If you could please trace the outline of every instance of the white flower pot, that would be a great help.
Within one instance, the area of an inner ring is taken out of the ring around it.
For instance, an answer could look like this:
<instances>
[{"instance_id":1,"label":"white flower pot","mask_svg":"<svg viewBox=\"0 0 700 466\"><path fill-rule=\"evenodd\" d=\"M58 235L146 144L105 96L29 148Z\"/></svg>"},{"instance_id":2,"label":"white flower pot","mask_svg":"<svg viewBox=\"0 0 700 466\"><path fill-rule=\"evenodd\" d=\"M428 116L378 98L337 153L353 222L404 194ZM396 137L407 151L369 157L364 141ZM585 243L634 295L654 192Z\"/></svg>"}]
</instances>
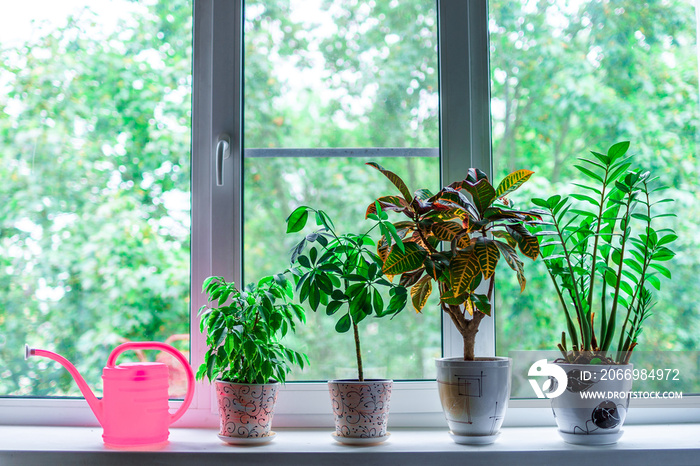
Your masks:
<instances>
[{"instance_id":1,"label":"white flower pot","mask_svg":"<svg viewBox=\"0 0 700 466\"><path fill-rule=\"evenodd\" d=\"M551 399L551 404L560 435L569 443L584 445L598 445L615 443L622 435L621 427L625 419L629 404L629 392L632 386L632 365L598 365L557 363L567 374L567 389L560 395Z\"/></svg>"},{"instance_id":2,"label":"white flower pot","mask_svg":"<svg viewBox=\"0 0 700 466\"><path fill-rule=\"evenodd\" d=\"M512 360L508 358L496 357L492 358L478 358L474 361L465 361L461 358L442 358L436 360L438 389L442 407L454 441L461 444L489 444L494 442L498 436L505 414L510 395L511 381L510 373Z\"/></svg>"},{"instance_id":3,"label":"white flower pot","mask_svg":"<svg viewBox=\"0 0 700 466\"><path fill-rule=\"evenodd\" d=\"M374 439L378 442L387 439L387 426L392 385L392 380L366 380L361 382L356 380L333 380L328 382L336 428L334 439L344 443L354 443L345 439Z\"/></svg>"},{"instance_id":4,"label":"white flower pot","mask_svg":"<svg viewBox=\"0 0 700 466\"><path fill-rule=\"evenodd\" d=\"M280 383L256 384L242 384L216 380L216 391L220 423L219 437L226 442L230 438L240 439L265 438L272 438L271 426Z\"/></svg>"}]
</instances>

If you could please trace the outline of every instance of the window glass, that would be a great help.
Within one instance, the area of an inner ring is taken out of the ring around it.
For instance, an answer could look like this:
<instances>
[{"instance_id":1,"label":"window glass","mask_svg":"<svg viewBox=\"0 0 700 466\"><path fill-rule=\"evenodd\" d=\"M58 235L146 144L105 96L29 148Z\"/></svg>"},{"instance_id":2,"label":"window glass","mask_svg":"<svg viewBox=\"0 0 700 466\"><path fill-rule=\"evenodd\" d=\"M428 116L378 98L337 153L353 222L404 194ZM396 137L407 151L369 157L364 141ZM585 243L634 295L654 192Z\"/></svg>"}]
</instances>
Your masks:
<instances>
[{"instance_id":1,"label":"window glass","mask_svg":"<svg viewBox=\"0 0 700 466\"><path fill-rule=\"evenodd\" d=\"M570 192L579 174L573 166L592 149L603 153L615 142L629 140L635 163L646 168L670 188L663 196L676 199L675 204L661 204L657 208L678 214L675 218L660 219L659 228L673 228L679 237L672 247L678 255L668 264L674 280L659 275L662 291L655 293L658 302L641 335L639 348L644 351L697 350L700 346L700 310L696 297L700 291L699 219L700 175L698 160L698 64L694 2L675 0L660 2L617 1L545 2L492 0L490 10L493 149L496 178L523 167L537 172L517 195L522 206L532 198ZM523 294L508 272L500 273L498 285L497 353L504 354L511 350L555 349L565 325L558 299L542 263L525 265L528 284Z\"/></svg>"},{"instance_id":2,"label":"window glass","mask_svg":"<svg viewBox=\"0 0 700 466\"><path fill-rule=\"evenodd\" d=\"M188 0L71 2L29 0L6 5L0 18L0 222L0 396L80 395L69 374L51 361L36 357L24 362L24 344L57 352L76 364L90 386L101 391L101 370L111 349L123 341L168 340L186 352L189 348L190 132L192 4ZM176 380L172 395L182 394L184 385ZM121 359L142 357L127 353ZM161 355L145 354L150 360Z\"/></svg>"},{"instance_id":3,"label":"window glass","mask_svg":"<svg viewBox=\"0 0 700 466\"><path fill-rule=\"evenodd\" d=\"M289 267L289 250L301 237L285 234L285 219L297 206L306 205L327 211L340 232L364 233L373 223L363 219L366 208L376 197L395 193L395 188L379 173L363 164L374 160L403 177L411 189L439 189L437 65L437 20L434 1L250 1L245 3L244 56L245 79L244 86L244 275L247 282ZM366 377L429 378L434 376L433 358L441 354L440 316L436 306L428 306L421 316L409 308L395 318L361 323L360 328ZM317 315L309 311L309 323L288 340L289 346L307 353L312 365L302 373L292 374L294 379L315 380L356 376L352 332L336 335L334 328L337 319L320 310ZM388 156L386 148L398 148Z\"/></svg>"}]
</instances>

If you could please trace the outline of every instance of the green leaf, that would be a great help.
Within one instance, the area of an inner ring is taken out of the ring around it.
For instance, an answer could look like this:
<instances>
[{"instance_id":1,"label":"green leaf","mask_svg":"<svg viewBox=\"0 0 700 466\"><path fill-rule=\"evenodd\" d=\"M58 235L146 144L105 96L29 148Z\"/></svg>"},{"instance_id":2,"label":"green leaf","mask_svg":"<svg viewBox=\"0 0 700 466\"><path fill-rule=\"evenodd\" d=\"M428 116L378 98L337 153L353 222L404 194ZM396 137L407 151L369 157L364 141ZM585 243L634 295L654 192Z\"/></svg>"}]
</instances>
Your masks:
<instances>
[{"instance_id":1,"label":"green leaf","mask_svg":"<svg viewBox=\"0 0 700 466\"><path fill-rule=\"evenodd\" d=\"M306 224L308 217L308 207L304 206L300 206L292 212L286 220L287 226L286 233L291 233L298 232L302 230Z\"/></svg>"},{"instance_id":2,"label":"green leaf","mask_svg":"<svg viewBox=\"0 0 700 466\"><path fill-rule=\"evenodd\" d=\"M590 178L592 178L602 183L603 182L603 178L602 177L591 170L587 168L580 165L574 165L574 167Z\"/></svg>"},{"instance_id":3,"label":"green leaf","mask_svg":"<svg viewBox=\"0 0 700 466\"><path fill-rule=\"evenodd\" d=\"M351 322L350 315L346 314L340 318L336 324L335 327L336 332L340 333L344 333L348 331L351 326Z\"/></svg>"},{"instance_id":4,"label":"green leaf","mask_svg":"<svg viewBox=\"0 0 700 466\"><path fill-rule=\"evenodd\" d=\"M344 303L339 301L330 301L326 308L326 314L328 315L332 315L336 313Z\"/></svg>"},{"instance_id":5,"label":"green leaf","mask_svg":"<svg viewBox=\"0 0 700 466\"><path fill-rule=\"evenodd\" d=\"M611 164L613 163L627 152L630 146L630 141L624 141L612 145L608 150L608 156Z\"/></svg>"},{"instance_id":6,"label":"green leaf","mask_svg":"<svg viewBox=\"0 0 700 466\"><path fill-rule=\"evenodd\" d=\"M549 207L552 211L559 204L562 198L562 196L558 195L554 195L547 199L548 208Z\"/></svg>"},{"instance_id":7,"label":"green leaf","mask_svg":"<svg viewBox=\"0 0 700 466\"><path fill-rule=\"evenodd\" d=\"M665 247L661 247L652 255L652 259L658 261L667 261L671 259L675 256L675 253Z\"/></svg>"},{"instance_id":8,"label":"green leaf","mask_svg":"<svg viewBox=\"0 0 700 466\"><path fill-rule=\"evenodd\" d=\"M664 276L669 279L673 278L672 277L671 272L665 267L659 264L657 264L651 263L650 266L659 272Z\"/></svg>"},{"instance_id":9,"label":"green leaf","mask_svg":"<svg viewBox=\"0 0 700 466\"><path fill-rule=\"evenodd\" d=\"M297 262L302 266L306 268L312 268L312 266L311 262L308 257L304 255L301 255L297 257Z\"/></svg>"},{"instance_id":10,"label":"green leaf","mask_svg":"<svg viewBox=\"0 0 700 466\"><path fill-rule=\"evenodd\" d=\"M662 246L670 243L678 239L678 236L674 234L671 234L661 237L656 244L658 246Z\"/></svg>"},{"instance_id":11,"label":"green leaf","mask_svg":"<svg viewBox=\"0 0 700 466\"><path fill-rule=\"evenodd\" d=\"M585 201L590 203L598 207L600 206L599 202L595 199L589 196L581 194L574 194L576 193L569 195L573 198L581 201Z\"/></svg>"},{"instance_id":12,"label":"green leaf","mask_svg":"<svg viewBox=\"0 0 700 466\"><path fill-rule=\"evenodd\" d=\"M591 151L590 151L592 155L598 159L602 164L607 165L610 163L609 157L606 155L597 152Z\"/></svg>"},{"instance_id":13,"label":"green leaf","mask_svg":"<svg viewBox=\"0 0 700 466\"><path fill-rule=\"evenodd\" d=\"M385 227L393 239L397 247L403 252L405 252L405 247L402 240L393 224L388 222L380 224L380 225Z\"/></svg>"},{"instance_id":14,"label":"green leaf","mask_svg":"<svg viewBox=\"0 0 700 466\"><path fill-rule=\"evenodd\" d=\"M384 304L383 299L380 292L376 289L374 289L373 292L373 298L372 302L373 308L377 315L382 315L384 307Z\"/></svg>"},{"instance_id":15,"label":"green leaf","mask_svg":"<svg viewBox=\"0 0 700 466\"><path fill-rule=\"evenodd\" d=\"M391 296L390 301L386 309L386 313L392 312L397 313L404 309L407 302L407 293L405 288L395 288L391 290L394 291L402 290L402 292L395 293Z\"/></svg>"},{"instance_id":16,"label":"green leaf","mask_svg":"<svg viewBox=\"0 0 700 466\"><path fill-rule=\"evenodd\" d=\"M645 277L647 282L651 284L656 290L660 290L661 284L659 279L656 275L650 274Z\"/></svg>"},{"instance_id":17,"label":"green leaf","mask_svg":"<svg viewBox=\"0 0 700 466\"><path fill-rule=\"evenodd\" d=\"M537 198L533 198L532 200L531 198L531 202L537 206L544 208L549 208L549 204L545 200Z\"/></svg>"},{"instance_id":18,"label":"green leaf","mask_svg":"<svg viewBox=\"0 0 700 466\"><path fill-rule=\"evenodd\" d=\"M320 303L320 291L318 287L313 285L312 284L309 288L309 301L310 307L314 310L312 311L317 311L318 307Z\"/></svg>"}]
</instances>

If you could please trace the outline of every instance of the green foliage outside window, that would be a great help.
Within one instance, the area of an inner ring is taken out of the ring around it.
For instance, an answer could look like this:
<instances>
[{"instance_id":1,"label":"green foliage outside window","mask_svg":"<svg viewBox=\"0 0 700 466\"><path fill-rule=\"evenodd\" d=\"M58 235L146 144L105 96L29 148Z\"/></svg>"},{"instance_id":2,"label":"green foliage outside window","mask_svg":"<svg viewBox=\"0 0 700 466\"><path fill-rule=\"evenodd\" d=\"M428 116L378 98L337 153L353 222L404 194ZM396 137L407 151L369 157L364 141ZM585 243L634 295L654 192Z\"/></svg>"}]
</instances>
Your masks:
<instances>
[{"instance_id":1,"label":"green foliage outside window","mask_svg":"<svg viewBox=\"0 0 700 466\"><path fill-rule=\"evenodd\" d=\"M92 386L99 386L99 372L110 350L122 340L164 339L173 334L188 333L189 293L189 202L192 3L181 0L166 0L155 3L130 2L129 14L116 31L99 27L99 19L86 10L54 28L38 30L20 44L0 43L0 376L0 395L78 394L67 373L29 373L21 352L25 342L54 349L76 363ZM677 232L671 282L663 278L657 306L666 316L648 325L640 338L646 350L700 350L700 309L698 305L700 191L698 81L694 8L687 2L517 2L494 0L489 3L494 180L524 166L536 172L515 200L522 204L545 193L570 193L579 175L572 165L595 141L633 140L636 161L659 177L682 216L663 219L660 226ZM412 0L323 2L342 40L324 36L315 56L308 45L320 16L303 18L292 14L292 1L246 2L245 148L298 147L438 147L437 64L434 2ZM363 218L365 205L392 187L354 158L271 159L245 159L245 275L248 282L285 268L293 239L285 237L285 217L303 203L321 206L334 218ZM499 355L511 349L550 348L565 323L544 264L535 263L526 273L528 288L519 295L517 278L501 272L496 288L496 342ZM440 353L439 316L436 302L419 318L397 317L404 330L384 335L390 350L366 350L367 364L386 368L390 377L432 377L432 358ZM328 356L327 365L315 364L300 376L309 379L329 378L331 368L352 367L353 354L329 351L334 323L326 319L291 336L289 346ZM374 159L414 186L439 188L437 159ZM337 98L323 101L315 80L290 99L293 70L311 70ZM367 90L362 112L352 107L352 98ZM292 66L281 67L269 60L278 55ZM355 230L361 221L339 225L345 231ZM383 332L368 325L365 332ZM268 180L304 180L295 183Z\"/></svg>"}]
</instances>

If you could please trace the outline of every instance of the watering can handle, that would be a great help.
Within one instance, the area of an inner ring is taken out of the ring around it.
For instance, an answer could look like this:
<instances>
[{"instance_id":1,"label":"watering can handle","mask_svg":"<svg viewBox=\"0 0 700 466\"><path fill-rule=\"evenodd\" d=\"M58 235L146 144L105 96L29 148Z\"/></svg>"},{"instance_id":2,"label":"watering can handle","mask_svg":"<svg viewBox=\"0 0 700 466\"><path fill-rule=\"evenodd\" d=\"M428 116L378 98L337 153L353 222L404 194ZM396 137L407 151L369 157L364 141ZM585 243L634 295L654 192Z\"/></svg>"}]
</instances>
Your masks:
<instances>
[{"instance_id":1,"label":"watering can handle","mask_svg":"<svg viewBox=\"0 0 700 466\"><path fill-rule=\"evenodd\" d=\"M120 345L115 348L110 355L107 362L107 367L114 367L118 355L125 351L140 349L150 349L159 350L167 352L176 358L182 365L185 369L187 377L187 392L183 402L179 409L171 416L170 422L171 424L180 418L190 405L194 394L194 375L190 365L186 358L175 348L169 345L159 342L128 342Z\"/></svg>"}]
</instances>

